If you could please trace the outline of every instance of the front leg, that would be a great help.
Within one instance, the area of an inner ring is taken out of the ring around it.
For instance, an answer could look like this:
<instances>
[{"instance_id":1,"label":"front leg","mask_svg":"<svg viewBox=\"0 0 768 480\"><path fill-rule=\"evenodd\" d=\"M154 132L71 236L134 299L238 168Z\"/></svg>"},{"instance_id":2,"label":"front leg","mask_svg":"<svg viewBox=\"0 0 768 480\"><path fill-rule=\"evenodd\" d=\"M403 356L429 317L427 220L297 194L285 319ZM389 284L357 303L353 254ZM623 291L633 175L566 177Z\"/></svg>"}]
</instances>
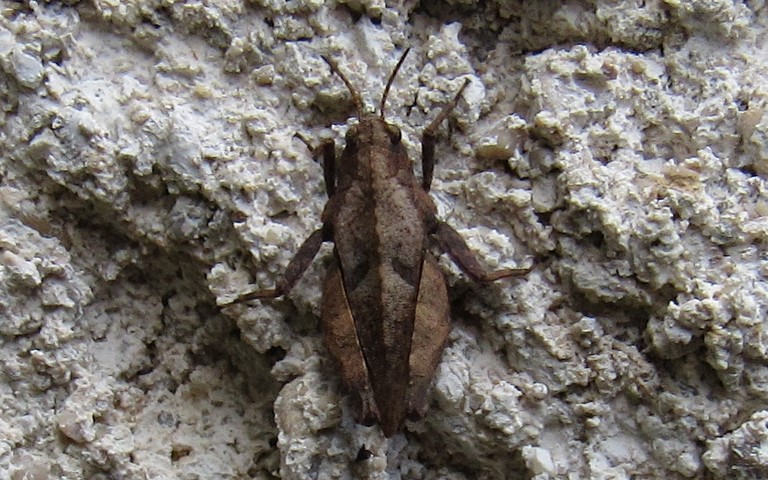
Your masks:
<instances>
[{"instance_id":1,"label":"front leg","mask_svg":"<svg viewBox=\"0 0 768 480\"><path fill-rule=\"evenodd\" d=\"M317 147L313 147L311 143L304 137L297 132L294 136L303 142L311 151L313 159L317 161L318 157L322 157L322 162L326 191L329 199L332 197L335 191L335 158L336 154L335 149L335 143L333 139L326 139Z\"/></svg>"},{"instance_id":2,"label":"front leg","mask_svg":"<svg viewBox=\"0 0 768 480\"><path fill-rule=\"evenodd\" d=\"M249 301L257 299L267 299L279 297L289 292L298 281L306 270L316 255L324 240L324 233L322 228L312 233L308 239L304 242L287 267L283 275L277 282L276 287L272 289L256 290L240 295L234 300L220 304L221 307Z\"/></svg>"},{"instance_id":3,"label":"front leg","mask_svg":"<svg viewBox=\"0 0 768 480\"><path fill-rule=\"evenodd\" d=\"M489 272L484 269L478 261L475 255L458 232L446 223L439 220L434 233L442 247L451 257L465 273L469 275L473 280L480 282L489 282L502 278L511 276L522 275L529 272L532 267L514 268L510 268Z\"/></svg>"},{"instance_id":4,"label":"front leg","mask_svg":"<svg viewBox=\"0 0 768 480\"><path fill-rule=\"evenodd\" d=\"M457 105L461 94L471 81L467 79L449 104L445 105L438 115L429 126L427 126L422 135L422 169L423 173L422 186L425 191L429 191L432 181L435 162L434 154L437 135L436 134L437 129L444 120Z\"/></svg>"}]
</instances>

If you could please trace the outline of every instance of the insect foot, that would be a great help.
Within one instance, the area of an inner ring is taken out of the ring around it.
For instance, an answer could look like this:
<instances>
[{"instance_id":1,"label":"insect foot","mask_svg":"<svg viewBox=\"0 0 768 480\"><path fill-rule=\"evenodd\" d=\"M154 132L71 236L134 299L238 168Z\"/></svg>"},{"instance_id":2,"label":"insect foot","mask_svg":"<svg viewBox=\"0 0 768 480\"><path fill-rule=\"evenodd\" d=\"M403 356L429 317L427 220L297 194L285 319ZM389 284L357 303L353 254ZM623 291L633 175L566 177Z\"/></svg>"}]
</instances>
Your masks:
<instances>
[{"instance_id":1,"label":"insect foot","mask_svg":"<svg viewBox=\"0 0 768 480\"><path fill-rule=\"evenodd\" d=\"M361 97L333 60L323 57L333 72L341 78L352 96L359 124L349 128L344 149L337 164L333 143L325 143L312 153L322 154L326 190L329 198L322 215L323 226L304 242L274 289L253 291L242 295L229 304L277 297L290 291L309 265L324 241L334 242L334 259L327 273L323 290L321 321L325 344L339 367L344 384L357 398L360 410L358 420L366 424L379 423L387 438L401 430L406 418L418 419L426 414L429 389L450 331L449 302L444 278L436 260L429 252L430 243L436 241L473 280L484 282L526 273L529 268L486 271L459 234L450 226L436 218L436 208L428 193L435 164L434 148L437 128L456 106L467 82L424 131L422 139L422 180L416 178L397 126L386 121L384 114L385 102L391 85L407 54L406 49L390 76L380 101L379 114L364 113Z\"/></svg>"}]
</instances>

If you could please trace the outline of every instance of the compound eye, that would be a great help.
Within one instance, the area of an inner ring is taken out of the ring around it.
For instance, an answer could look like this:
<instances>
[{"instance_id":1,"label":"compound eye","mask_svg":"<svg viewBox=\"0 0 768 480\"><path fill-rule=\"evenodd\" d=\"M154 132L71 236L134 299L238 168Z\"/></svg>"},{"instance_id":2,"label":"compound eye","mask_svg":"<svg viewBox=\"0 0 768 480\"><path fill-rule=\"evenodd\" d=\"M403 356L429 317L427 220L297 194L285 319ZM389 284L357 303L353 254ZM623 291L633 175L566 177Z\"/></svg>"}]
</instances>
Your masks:
<instances>
[{"instance_id":1,"label":"compound eye","mask_svg":"<svg viewBox=\"0 0 768 480\"><path fill-rule=\"evenodd\" d=\"M401 132L399 128L395 125L387 124L386 127L387 132L392 143L395 144L399 143L401 140Z\"/></svg>"},{"instance_id":2,"label":"compound eye","mask_svg":"<svg viewBox=\"0 0 768 480\"><path fill-rule=\"evenodd\" d=\"M358 130L357 126L351 126L347 131L345 136L345 140L348 146L349 145L356 143L356 142L358 135Z\"/></svg>"}]
</instances>

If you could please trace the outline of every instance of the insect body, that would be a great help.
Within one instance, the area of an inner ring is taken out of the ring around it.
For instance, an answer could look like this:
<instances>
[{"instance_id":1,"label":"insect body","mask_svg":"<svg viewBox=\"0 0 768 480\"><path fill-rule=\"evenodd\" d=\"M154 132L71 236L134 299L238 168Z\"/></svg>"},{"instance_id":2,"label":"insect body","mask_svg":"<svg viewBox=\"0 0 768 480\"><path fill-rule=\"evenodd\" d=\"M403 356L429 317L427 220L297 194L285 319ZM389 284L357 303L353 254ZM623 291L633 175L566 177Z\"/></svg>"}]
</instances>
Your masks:
<instances>
[{"instance_id":1,"label":"insect body","mask_svg":"<svg viewBox=\"0 0 768 480\"><path fill-rule=\"evenodd\" d=\"M363 114L361 97L332 60L322 57L346 85L352 95L359 123L348 130L345 148L337 166L333 140L323 143L318 150L323 156L325 182L329 200L322 215L323 227L311 235L300 248L275 289L252 291L241 296L231 303L276 297L287 293L304 273L324 241L334 241L334 261L327 274L323 291L321 322L326 346L339 365L344 383L360 400L360 421L367 425L378 422L387 438L400 430L406 417L421 418L426 412L428 401L427 393L450 331L449 304L445 282L436 260L428 251L431 241L436 240L463 270L475 280L488 281L529 271L524 268L486 272L457 232L436 218L436 208L428 194L434 166L434 148L437 128L457 104L466 82L453 99L424 131L422 141L423 178L420 183L414 174L398 128L384 120L384 106L389 88L408 51L406 50L389 79L380 103L380 114Z\"/></svg>"}]
</instances>

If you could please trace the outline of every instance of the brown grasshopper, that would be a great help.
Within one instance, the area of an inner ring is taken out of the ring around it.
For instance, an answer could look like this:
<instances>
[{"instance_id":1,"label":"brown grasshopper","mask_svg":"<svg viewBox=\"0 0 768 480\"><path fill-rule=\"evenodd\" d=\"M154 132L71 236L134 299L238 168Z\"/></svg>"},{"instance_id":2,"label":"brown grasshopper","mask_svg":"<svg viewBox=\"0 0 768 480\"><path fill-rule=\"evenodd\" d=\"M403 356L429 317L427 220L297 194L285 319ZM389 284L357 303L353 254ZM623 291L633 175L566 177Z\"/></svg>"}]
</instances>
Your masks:
<instances>
[{"instance_id":1,"label":"brown grasshopper","mask_svg":"<svg viewBox=\"0 0 768 480\"><path fill-rule=\"evenodd\" d=\"M427 393L450 331L449 304L444 277L435 258L427 251L433 238L471 278L484 282L527 272L529 268L510 269L488 272L482 267L462 238L452 227L436 218L436 207L428 194L435 164L434 152L438 127L456 106L469 80L422 133L422 177L420 184L415 176L398 127L386 122L384 115L385 102L392 83L409 50L402 55L389 78L379 105L380 114L364 113L361 97L333 60L322 57L351 93L359 123L349 128L346 137L346 145L337 168L334 140L327 140L312 152L322 154L326 190L329 198L321 217L323 225L304 242L273 289L250 291L229 303L278 297L289 292L307 269L323 242L334 241L334 261L328 271L323 290L321 321L326 346L338 364L346 387L357 396L360 403L360 421L368 426L378 421L386 437L390 437L402 428L405 418L420 418L425 415L428 401Z\"/></svg>"}]
</instances>

